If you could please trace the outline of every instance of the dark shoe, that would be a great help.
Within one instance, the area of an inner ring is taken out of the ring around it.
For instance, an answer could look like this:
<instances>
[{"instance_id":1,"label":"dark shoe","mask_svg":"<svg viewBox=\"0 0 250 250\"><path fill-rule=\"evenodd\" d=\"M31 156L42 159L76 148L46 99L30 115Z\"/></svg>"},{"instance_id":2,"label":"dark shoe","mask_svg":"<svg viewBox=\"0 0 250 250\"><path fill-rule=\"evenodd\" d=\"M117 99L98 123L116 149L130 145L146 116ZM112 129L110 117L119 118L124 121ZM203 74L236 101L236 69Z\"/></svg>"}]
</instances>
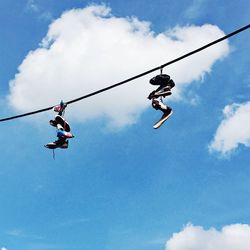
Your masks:
<instances>
[{"instance_id":1,"label":"dark shoe","mask_svg":"<svg viewBox=\"0 0 250 250\"><path fill-rule=\"evenodd\" d=\"M153 127L155 128L153 129L157 129L160 128L161 125L171 116L173 112L171 108L168 107L166 111L164 113L159 121L155 123Z\"/></svg>"},{"instance_id":2,"label":"dark shoe","mask_svg":"<svg viewBox=\"0 0 250 250\"><path fill-rule=\"evenodd\" d=\"M147 98L150 100L153 98L154 98L155 92L154 90L153 92L151 92Z\"/></svg>"},{"instance_id":3,"label":"dark shoe","mask_svg":"<svg viewBox=\"0 0 250 250\"><path fill-rule=\"evenodd\" d=\"M66 120L61 116L60 115L56 115L55 117L55 121L56 125L59 124L61 125L66 132L70 132L70 126Z\"/></svg>"},{"instance_id":4,"label":"dark shoe","mask_svg":"<svg viewBox=\"0 0 250 250\"><path fill-rule=\"evenodd\" d=\"M66 141L61 139L60 139L58 140L57 140L53 142L49 143L46 145L45 146L46 148L53 149L60 147L61 148L64 144Z\"/></svg>"},{"instance_id":5,"label":"dark shoe","mask_svg":"<svg viewBox=\"0 0 250 250\"><path fill-rule=\"evenodd\" d=\"M50 120L49 122L51 126L56 127L57 126L57 122L54 120Z\"/></svg>"},{"instance_id":6,"label":"dark shoe","mask_svg":"<svg viewBox=\"0 0 250 250\"><path fill-rule=\"evenodd\" d=\"M171 91L169 87L165 87L159 90L154 93L154 97L157 98L161 96L164 97L170 95L171 95Z\"/></svg>"},{"instance_id":7,"label":"dark shoe","mask_svg":"<svg viewBox=\"0 0 250 250\"><path fill-rule=\"evenodd\" d=\"M165 112L164 112L161 118L162 119L164 119L172 114L172 109L168 107L167 108Z\"/></svg>"},{"instance_id":8,"label":"dark shoe","mask_svg":"<svg viewBox=\"0 0 250 250\"><path fill-rule=\"evenodd\" d=\"M66 140L60 147L60 148L65 149L69 148L68 147L68 140Z\"/></svg>"}]
</instances>

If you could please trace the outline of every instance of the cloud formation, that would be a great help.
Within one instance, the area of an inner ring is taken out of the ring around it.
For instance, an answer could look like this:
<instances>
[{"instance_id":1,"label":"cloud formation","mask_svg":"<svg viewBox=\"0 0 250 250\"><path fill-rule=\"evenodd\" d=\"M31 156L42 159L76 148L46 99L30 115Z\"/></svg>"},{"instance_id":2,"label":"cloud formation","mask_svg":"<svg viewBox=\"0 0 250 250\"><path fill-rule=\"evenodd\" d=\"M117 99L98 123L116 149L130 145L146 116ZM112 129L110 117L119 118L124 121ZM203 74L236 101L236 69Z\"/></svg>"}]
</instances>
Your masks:
<instances>
[{"instance_id":1,"label":"cloud formation","mask_svg":"<svg viewBox=\"0 0 250 250\"><path fill-rule=\"evenodd\" d=\"M38 6L35 2L34 0L28 0L26 5L29 10L34 12L38 12L39 11L39 7Z\"/></svg>"},{"instance_id":2,"label":"cloud formation","mask_svg":"<svg viewBox=\"0 0 250 250\"><path fill-rule=\"evenodd\" d=\"M51 21L52 19L52 15L51 13L47 11L43 11L41 7L41 5L40 7L36 0L27 0L26 7L26 9L28 12L36 14L36 17L39 19L47 21Z\"/></svg>"},{"instance_id":3,"label":"cloud formation","mask_svg":"<svg viewBox=\"0 0 250 250\"><path fill-rule=\"evenodd\" d=\"M18 72L10 83L9 103L17 112L25 112L53 105L63 99L67 101L108 86L155 67L195 49L224 35L224 33L217 26L211 25L177 27L162 33L156 34L151 29L149 22L139 20L135 17L117 17L113 16L110 9L104 5L92 5L85 8L70 10L64 13L50 25L47 35L42 41L39 48L29 52L19 67ZM147 76L99 95L74 104L74 112L69 113L71 118L82 122L90 119L101 118L106 118L109 123L117 127L135 123L137 118L150 104L146 98L153 87L148 84L149 79L159 72ZM170 74L177 84L173 99L180 100L182 88L193 81L201 79L205 73L210 72L213 64L218 60L226 56L229 52L229 44L225 41L216 46L186 59L165 69L164 73Z\"/></svg>"},{"instance_id":4,"label":"cloud formation","mask_svg":"<svg viewBox=\"0 0 250 250\"><path fill-rule=\"evenodd\" d=\"M202 12L202 9L204 9L204 5L206 2L206 0L193 0L192 4L185 10L184 15L186 18L190 19L194 19L200 16Z\"/></svg>"},{"instance_id":5,"label":"cloud formation","mask_svg":"<svg viewBox=\"0 0 250 250\"><path fill-rule=\"evenodd\" d=\"M215 151L220 153L223 155L228 155L234 150L241 144L242 144L248 147L250 146L250 101L242 104L236 104L236 103L226 106L223 111L223 119L218 128L215 134L214 138L209 147L211 152Z\"/></svg>"},{"instance_id":6,"label":"cloud formation","mask_svg":"<svg viewBox=\"0 0 250 250\"><path fill-rule=\"evenodd\" d=\"M206 230L199 226L194 226L189 223L182 231L178 233L173 234L172 238L166 243L166 250L216 250L249 250L250 242L250 226L245 224L236 224L230 225L223 227L220 231L213 228Z\"/></svg>"}]
</instances>

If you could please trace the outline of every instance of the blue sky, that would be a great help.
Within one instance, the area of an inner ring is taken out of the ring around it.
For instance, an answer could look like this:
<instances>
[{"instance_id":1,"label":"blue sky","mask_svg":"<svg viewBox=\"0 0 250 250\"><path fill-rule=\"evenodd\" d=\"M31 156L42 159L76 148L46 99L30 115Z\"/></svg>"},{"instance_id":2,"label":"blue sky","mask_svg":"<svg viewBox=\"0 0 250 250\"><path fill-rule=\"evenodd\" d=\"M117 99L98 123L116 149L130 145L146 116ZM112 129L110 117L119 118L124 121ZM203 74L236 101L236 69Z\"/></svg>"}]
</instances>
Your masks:
<instances>
[{"instance_id":1,"label":"blue sky","mask_svg":"<svg viewBox=\"0 0 250 250\"><path fill-rule=\"evenodd\" d=\"M171 100L165 100L174 110L173 116L157 131L151 127L161 114L151 108L146 96L150 89L148 82L152 75L144 77L137 84L130 83L120 91L113 90L93 99L69 106L66 113L76 137L70 140L70 147L66 150L56 150L56 160L52 159L52 152L42 146L55 138L55 130L47 123L54 115L53 111L34 116L1 123L0 206L0 249L36 250L59 249L80 250L84 249L131 250L180 250L209 249L209 243L214 242L215 249L228 250L235 244L237 249L247 249L250 232L250 185L249 152L250 142L249 121L250 82L248 50L250 34L247 30L220 46L175 68L163 69L166 74L170 72L176 83L176 89ZM1 118L55 104L62 98L69 100L140 73L178 56L210 41L248 24L250 4L245 1L192 0L168 1L87 1L9 0L0 4L1 31L0 46L0 88ZM95 15L87 12L87 6L97 6L95 11L103 11ZM227 235L227 229L232 231L230 247L224 242ZM84 50L83 65L77 65L75 60ZM90 37L104 37L84 43L85 33ZM110 28L115 38L121 36L121 43L113 43ZM191 246L188 231L196 236ZM126 30L131 26L139 30L138 34ZM47 47L41 43L50 39L53 44ZM168 52L168 41L176 50ZM176 40L168 40L168 34L172 34ZM81 20L73 9L78 9ZM221 237L219 244L214 234ZM81 29L86 26L86 30L81 34ZM150 22L149 26L141 21ZM118 53L120 61L115 58Z\"/></svg>"}]
</instances>

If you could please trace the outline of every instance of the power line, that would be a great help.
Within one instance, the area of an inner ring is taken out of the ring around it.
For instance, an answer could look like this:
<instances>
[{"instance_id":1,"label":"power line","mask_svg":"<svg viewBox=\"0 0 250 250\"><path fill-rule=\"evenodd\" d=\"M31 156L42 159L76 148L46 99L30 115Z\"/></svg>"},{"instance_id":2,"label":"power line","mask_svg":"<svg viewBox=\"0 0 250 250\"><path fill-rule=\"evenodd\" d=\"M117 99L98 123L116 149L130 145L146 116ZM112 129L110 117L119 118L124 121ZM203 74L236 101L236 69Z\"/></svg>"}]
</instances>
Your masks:
<instances>
[{"instance_id":1,"label":"power line","mask_svg":"<svg viewBox=\"0 0 250 250\"><path fill-rule=\"evenodd\" d=\"M239 33L244 31L249 28L250 28L250 24L247 25L239 29L232 32L225 36L218 39L199 48L181 56L177 58L159 66L142 73L122 81L104 88L88 94L66 102L67 104L71 104L78 101L82 100L101 93L129 82L144 76L158 70L162 70L163 68L179 61L194 54L206 49L210 47ZM50 110L55 106L51 106L51 107L46 108L14 116L1 119L0 118L0 122L2 122L19 118L32 115Z\"/></svg>"}]
</instances>

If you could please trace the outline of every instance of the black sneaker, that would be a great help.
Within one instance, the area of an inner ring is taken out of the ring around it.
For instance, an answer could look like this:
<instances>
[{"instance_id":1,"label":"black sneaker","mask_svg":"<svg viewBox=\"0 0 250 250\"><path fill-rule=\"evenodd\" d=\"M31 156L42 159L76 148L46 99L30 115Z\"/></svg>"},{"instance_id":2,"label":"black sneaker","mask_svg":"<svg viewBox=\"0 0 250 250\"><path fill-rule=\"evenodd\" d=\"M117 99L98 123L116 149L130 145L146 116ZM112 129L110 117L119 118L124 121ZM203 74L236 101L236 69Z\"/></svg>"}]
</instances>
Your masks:
<instances>
[{"instance_id":1,"label":"black sneaker","mask_svg":"<svg viewBox=\"0 0 250 250\"><path fill-rule=\"evenodd\" d=\"M154 93L154 97L156 97L156 98L161 96L165 97L166 96L171 95L171 91L169 87L167 87L169 86L165 87L159 90Z\"/></svg>"},{"instance_id":2,"label":"black sneaker","mask_svg":"<svg viewBox=\"0 0 250 250\"><path fill-rule=\"evenodd\" d=\"M64 144L66 141L60 139L58 140L57 140L53 142L49 143L46 145L45 146L46 148L53 149L60 147L60 148L64 145L65 147L64 148L67 146L65 145Z\"/></svg>"},{"instance_id":3,"label":"black sneaker","mask_svg":"<svg viewBox=\"0 0 250 250\"><path fill-rule=\"evenodd\" d=\"M64 143L59 147L63 149L67 149L68 147L68 140L64 141Z\"/></svg>"},{"instance_id":4,"label":"black sneaker","mask_svg":"<svg viewBox=\"0 0 250 250\"><path fill-rule=\"evenodd\" d=\"M159 121L155 123L153 127L156 129L157 129L171 116L173 112L171 108L168 107L164 113Z\"/></svg>"},{"instance_id":5,"label":"black sneaker","mask_svg":"<svg viewBox=\"0 0 250 250\"><path fill-rule=\"evenodd\" d=\"M51 126L56 127L57 126L57 122L54 120L50 120L49 122Z\"/></svg>"},{"instance_id":6,"label":"black sneaker","mask_svg":"<svg viewBox=\"0 0 250 250\"><path fill-rule=\"evenodd\" d=\"M165 112L164 112L161 118L162 119L163 119L171 115L172 113L172 109L168 107L167 108Z\"/></svg>"}]
</instances>

